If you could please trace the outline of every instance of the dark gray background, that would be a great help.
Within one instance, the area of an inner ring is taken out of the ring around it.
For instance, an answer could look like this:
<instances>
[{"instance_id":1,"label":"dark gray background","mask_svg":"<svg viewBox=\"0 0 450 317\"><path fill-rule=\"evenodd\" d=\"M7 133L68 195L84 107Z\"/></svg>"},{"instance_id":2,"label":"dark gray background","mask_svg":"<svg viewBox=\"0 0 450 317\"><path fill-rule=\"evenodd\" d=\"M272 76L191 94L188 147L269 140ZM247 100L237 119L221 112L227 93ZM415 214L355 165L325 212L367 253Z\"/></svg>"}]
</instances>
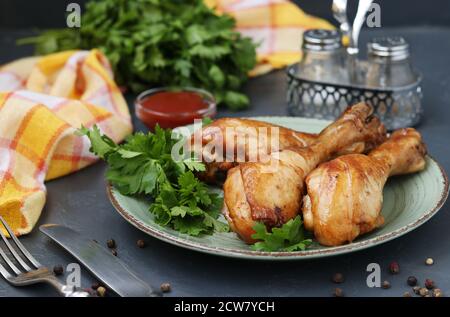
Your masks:
<instances>
[{"instance_id":1,"label":"dark gray background","mask_svg":"<svg viewBox=\"0 0 450 317\"><path fill-rule=\"evenodd\" d=\"M87 0L42 0L38 1L22 0L0 0L0 28L26 28L33 27L42 28L61 27L65 26L65 18L64 14L67 4L74 2L84 6ZM450 1L446 0L432 0L428 1L406 0L376 0L375 2L379 3L383 10L382 21L383 26L405 26L432 25L441 26L450 25ZM332 21L331 6L332 0L294 0L293 2L297 3L308 13L320 16ZM354 14L357 4L357 0L348 0L350 15Z\"/></svg>"},{"instance_id":2,"label":"dark gray background","mask_svg":"<svg viewBox=\"0 0 450 317\"><path fill-rule=\"evenodd\" d=\"M222 258L181 249L144 235L121 218L113 209L106 197L104 176L105 164L98 163L79 172L47 183L48 200L38 224L59 223L69 226L102 243L112 237L118 242L118 256L135 269L143 279L156 286L163 282L170 282L174 290L168 296L330 296L335 286L329 281L334 272L342 272L347 279L341 286L348 296L400 296L409 289L405 282L409 275L416 275L421 282L428 277L434 279L439 287L449 296L450 290L450 211L448 202L435 217L418 229L396 240L361 252L318 260L280 263ZM383 34L401 34L410 42L414 63L424 74L424 96L425 117L419 128L428 146L429 151L446 169L450 170L449 142L450 132L450 28L442 26L417 27L416 19L407 26L363 30L362 45L372 36ZM244 90L251 97L252 105L250 109L236 114L221 110L218 116L286 115L285 90L285 73L281 70L249 81ZM68 255L36 230L21 239L40 262L51 266L58 263L65 265L73 261ZM13 59L31 54L32 50L28 47L15 47L14 43L17 38L27 35L27 30L0 31L0 64ZM51 296L56 294L47 286L35 286L21 289L13 288L0 279L0 296ZM366 266L372 262L380 263L383 277L392 283L392 289L371 289L366 286ZM387 271L388 264L394 260L399 262L402 272L392 277ZM434 20L427 12L435 1L428 1L424 10L423 22ZM82 284L88 287L94 279L83 270ZM136 240L142 238L147 241L147 249L136 248ZM431 267L424 266L425 257L434 257L435 265ZM134 118L136 130L145 128ZM397 10L394 14L405 20L404 14ZM24 20L19 9L15 17ZM385 12L383 5L382 18L392 13ZM3 12L4 3L2 0L0 16ZM36 16L46 13L35 11Z\"/></svg>"}]
</instances>

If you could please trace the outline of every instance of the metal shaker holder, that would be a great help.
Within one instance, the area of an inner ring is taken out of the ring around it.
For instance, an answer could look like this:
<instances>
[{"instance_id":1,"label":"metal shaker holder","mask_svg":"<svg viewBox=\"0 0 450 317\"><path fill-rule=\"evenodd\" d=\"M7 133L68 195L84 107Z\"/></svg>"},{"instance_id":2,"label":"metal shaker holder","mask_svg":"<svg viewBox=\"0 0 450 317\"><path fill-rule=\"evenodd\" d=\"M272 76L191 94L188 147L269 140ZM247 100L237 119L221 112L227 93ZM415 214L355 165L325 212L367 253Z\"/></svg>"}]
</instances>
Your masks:
<instances>
[{"instance_id":1,"label":"metal shaker holder","mask_svg":"<svg viewBox=\"0 0 450 317\"><path fill-rule=\"evenodd\" d=\"M287 72L288 80L287 101L289 114L293 116L298 116L331 120L336 118L345 110L347 106L363 101L372 106L376 115L382 120L388 130L393 130L404 127L413 126L420 122L423 112L421 100L422 100L421 75L417 75L417 80L413 83L407 86L387 88L372 88L362 85L330 83L314 81L302 78L296 74L297 65L293 65L288 68Z\"/></svg>"},{"instance_id":2,"label":"metal shaker holder","mask_svg":"<svg viewBox=\"0 0 450 317\"><path fill-rule=\"evenodd\" d=\"M302 46L303 56L302 61L298 64L288 67L287 72L288 83L287 94L288 111L290 115L332 120L338 117L348 106L362 101L372 106L376 115L382 120L388 130L417 125L420 121L423 114L421 76L412 66L409 56L409 45L402 37L387 37L373 39L368 45L368 60L358 60L358 42L359 32L363 24L365 16L372 2L371 0L360 0L354 23L350 26L346 14L347 0L333 0L333 14L340 24L340 32L328 30L309 30L304 32ZM351 40L348 47L342 47L343 37Z\"/></svg>"}]
</instances>

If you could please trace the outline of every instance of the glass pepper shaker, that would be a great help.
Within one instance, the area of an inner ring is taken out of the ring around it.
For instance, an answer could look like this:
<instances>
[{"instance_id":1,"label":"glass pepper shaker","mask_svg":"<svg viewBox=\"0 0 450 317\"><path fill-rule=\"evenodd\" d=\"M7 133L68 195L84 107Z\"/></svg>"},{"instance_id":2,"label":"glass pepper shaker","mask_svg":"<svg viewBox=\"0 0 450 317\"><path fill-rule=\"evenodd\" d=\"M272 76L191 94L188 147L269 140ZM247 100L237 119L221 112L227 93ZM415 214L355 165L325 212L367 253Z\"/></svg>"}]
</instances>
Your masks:
<instances>
[{"instance_id":1,"label":"glass pepper shaker","mask_svg":"<svg viewBox=\"0 0 450 317\"><path fill-rule=\"evenodd\" d=\"M345 65L345 53L342 44L340 33L334 30L313 29L304 32L302 47L303 57L297 68L297 76L304 79L321 82L334 83L339 83L348 82L348 74Z\"/></svg>"},{"instance_id":2,"label":"glass pepper shaker","mask_svg":"<svg viewBox=\"0 0 450 317\"><path fill-rule=\"evenodd\" d=\"M387 87L399 87L406 86L413 83L417 80L417 76L411 64L408 43L401 37L382 37L380 38L376 38L368 43L368 67L366 79L367 86L372 87L386 88Z\"/></svg>"}]
</instances>

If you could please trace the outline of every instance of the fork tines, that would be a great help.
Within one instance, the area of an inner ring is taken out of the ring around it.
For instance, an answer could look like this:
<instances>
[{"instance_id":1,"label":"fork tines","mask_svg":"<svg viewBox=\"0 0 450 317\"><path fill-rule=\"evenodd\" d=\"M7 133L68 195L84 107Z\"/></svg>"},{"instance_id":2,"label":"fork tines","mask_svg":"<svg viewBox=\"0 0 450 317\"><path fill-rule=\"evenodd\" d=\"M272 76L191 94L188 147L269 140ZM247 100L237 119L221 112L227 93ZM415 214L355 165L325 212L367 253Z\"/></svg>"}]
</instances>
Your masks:
<instances>
[{"instance_id":1,"label":"fork tines","mask_svg":"<svg viewBox=\"0 0 450 317\"><path fill-rule=\"evenodd\" d=\"M12 240L8 240L0 226L0 234L3 240L11 254L17 263L15 263L11 259L5 252L5 250L0 246L0 256L4 261L9 269L9 270L0 262L0 272L5 279L9 279L15 276L8 271L11 270L16 275L31 271L41 267L41 264L27 251L23 245L16 236L4 219L0 215L0 221L1 223L8 233L11 239ZM20 250L25 260L19 254L16 249ZM10 242L10 241L16 246L14 248ZM21 268L18 268L17 262Z\"/></svg>"}]
</instances>

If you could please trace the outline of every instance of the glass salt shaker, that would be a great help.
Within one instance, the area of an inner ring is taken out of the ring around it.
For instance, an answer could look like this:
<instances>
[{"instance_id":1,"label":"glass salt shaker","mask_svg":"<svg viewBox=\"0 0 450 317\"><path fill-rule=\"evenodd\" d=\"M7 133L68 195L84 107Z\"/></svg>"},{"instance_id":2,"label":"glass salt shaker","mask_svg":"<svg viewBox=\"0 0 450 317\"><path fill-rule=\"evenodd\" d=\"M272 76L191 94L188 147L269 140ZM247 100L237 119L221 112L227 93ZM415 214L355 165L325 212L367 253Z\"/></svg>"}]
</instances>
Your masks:
<instances>
[{"instance_id":1,"label":"glass salt shaker","mask_svg":"<svg viewBox=\"0 0 450 317\"><path fill-rule=\"evenodd\" d=\"M303 57L297 69L297 76L304 79L321 82L334 83L347 83L349 79L345 64L345 52L343 48L340 33L334 30L313 29L304 32L302 47Z\"/></svg>"},{"instance_id":2,"label":"glass salt shaker","mask_svg":"<svg viewBox=\"0 0 450 317\"><path fill-rule=\"evenodd\" d=\"M382 88L391 87L401 87L409 85L413 83L417 80L417 76L411 64L408 43L401 37L382 37L380 38L376 38L368 43L368 68L366 78L366 85L370 87Z\"/></svg>"}]
</instances>

